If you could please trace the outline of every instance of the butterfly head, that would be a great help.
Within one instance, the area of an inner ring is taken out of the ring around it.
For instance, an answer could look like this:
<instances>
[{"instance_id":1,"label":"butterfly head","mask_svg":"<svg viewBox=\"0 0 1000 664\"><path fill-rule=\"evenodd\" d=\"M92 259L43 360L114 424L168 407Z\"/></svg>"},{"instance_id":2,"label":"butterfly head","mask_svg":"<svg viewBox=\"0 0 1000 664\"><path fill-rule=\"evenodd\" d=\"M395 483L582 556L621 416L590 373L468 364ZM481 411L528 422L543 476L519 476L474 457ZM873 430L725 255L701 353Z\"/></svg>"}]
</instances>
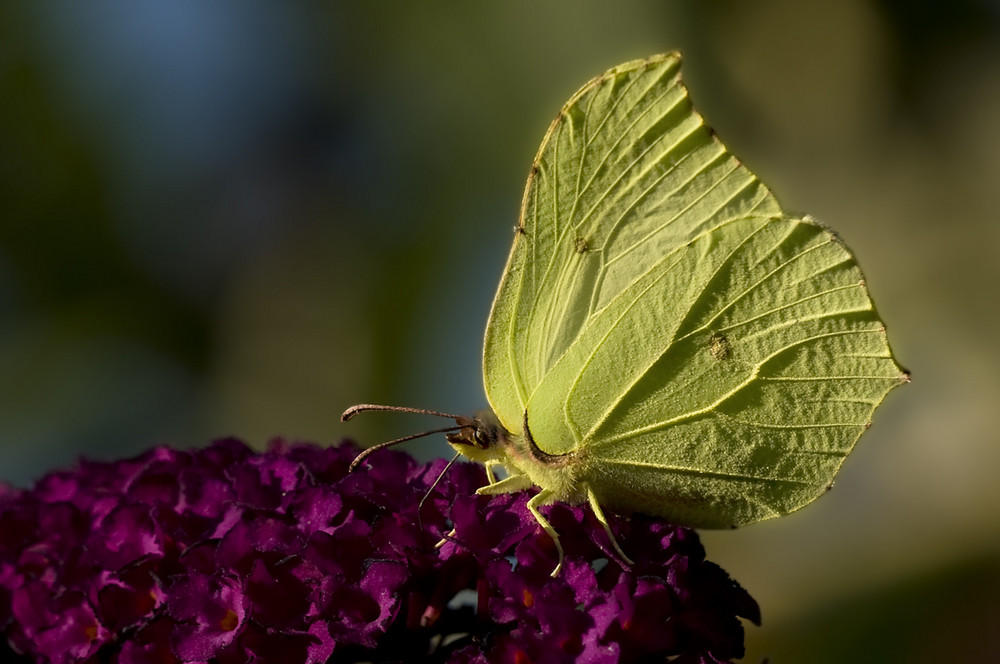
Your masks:
<instances>
[{"instance_id":1,"label":"butterfly head","mask_svg":"<svg viewBox=\"0 0 1000 664\"><path fill-rule=\"evenodd\" d=\"M456 451L471 460L481 463L500 460L503 453L502 444L510 435L502 426L492 411L482 411L474 417L455 418L459 428L456 432L446 435L447 440Z\"/></svg>"}]
</instances>

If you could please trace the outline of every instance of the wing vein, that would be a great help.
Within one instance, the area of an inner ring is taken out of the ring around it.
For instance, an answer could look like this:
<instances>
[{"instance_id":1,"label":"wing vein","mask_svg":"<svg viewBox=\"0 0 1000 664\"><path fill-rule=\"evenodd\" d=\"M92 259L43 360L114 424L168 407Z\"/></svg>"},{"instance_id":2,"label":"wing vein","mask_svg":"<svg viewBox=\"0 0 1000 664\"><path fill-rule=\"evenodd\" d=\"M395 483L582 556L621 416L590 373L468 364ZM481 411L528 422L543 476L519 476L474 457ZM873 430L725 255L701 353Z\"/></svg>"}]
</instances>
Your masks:
<instances>
[{"instance_id":1,"label":"wing vein","mask_svg":"<svg viewBox=\"0 0 1000 664\"><path fill-rule=\"evenodd\" d=\"M602 439L601 445L612 444L640 435L652 432L706 415L710 415L726 400L756 380L768 380L768 378L759 376L760 369L770 360L782 353L795 347L824 338L830 338L860 332L862 330L843 330L811 336L783 347L758 362L750 376L708 405L701 408L624 432ZM856 376L844 376L842 377L828 377L823 380L831 380L839 378L860 378ZM865 376L864 378L872 378L887 379L883 376ZM595 444L592 440L584 439L591 445Z\"/></svg>"}]
</instances>

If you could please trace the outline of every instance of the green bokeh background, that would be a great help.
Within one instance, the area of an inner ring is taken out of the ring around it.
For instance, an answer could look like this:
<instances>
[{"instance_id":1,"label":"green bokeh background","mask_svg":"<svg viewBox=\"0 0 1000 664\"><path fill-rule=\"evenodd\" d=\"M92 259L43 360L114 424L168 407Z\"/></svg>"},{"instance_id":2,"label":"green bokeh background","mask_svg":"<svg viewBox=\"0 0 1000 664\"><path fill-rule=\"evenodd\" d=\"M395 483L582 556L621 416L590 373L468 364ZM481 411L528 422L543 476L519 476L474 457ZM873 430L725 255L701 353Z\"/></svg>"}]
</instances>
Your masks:
<instances>
[{"instance_id":1,"label":"green bokeh background","mask_svg":"<svg viewBox=\"0 0 1000 664\"><path fill-rule=\"evenodd\" d=\"M628 59L680 48L694 102L731 148L771 186L788 209L812 213L835 228L859 257L897 353L915 381L890 396L828 496L790 517L732 532L703 534L709 553L761 601L765 624L749 628L747 662L923 662L1000 660L1000 480L1000 319L996 292L1000 282L1000 6L995 0L678 2L292 3L183 2L5 3L0 7L0 479L22 485L83 455L114 459L162 442L189 448L229 434L261 447L274 435L331 444L347 434L369 442L414 430L425 423L377 415L342 426L338 414L349 403L377 400L467 413L483 407L479 346L492 295L505 261L528 166L545 129L564 100L591 76ZM411 448L424 457L446 453L441 439Z\"/></svg>"}]
</instances>

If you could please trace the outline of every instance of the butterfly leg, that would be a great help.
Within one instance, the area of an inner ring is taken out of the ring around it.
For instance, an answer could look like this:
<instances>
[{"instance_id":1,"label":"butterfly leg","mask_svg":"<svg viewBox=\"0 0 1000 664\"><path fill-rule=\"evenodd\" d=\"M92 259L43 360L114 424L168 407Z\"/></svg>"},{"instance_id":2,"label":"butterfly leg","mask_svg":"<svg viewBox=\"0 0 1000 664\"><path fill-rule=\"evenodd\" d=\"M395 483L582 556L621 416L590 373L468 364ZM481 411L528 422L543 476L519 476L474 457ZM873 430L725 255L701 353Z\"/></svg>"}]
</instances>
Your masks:
<instances>
[{"instance_id":1,"label":"butterfly leg","mask_svg":"<svg viewBox=\"0 0 1000 664\"><path fill-rule=\"evenodd\" d=\"M595 516L607 534L614 549L625 562L630 565L634 565L634 562L624 553L613 534L603 512L591 487L588 484L587 489L588 501Z\"/></svg>"},{"instance_id":2,"label":"butterfly leg","mask_svg":"<svg viewBox=\"0 0 1000 664\"><path fill-rule=\"evenodd\" d=\"M512 475L507 477L502 480L497 480L491 469L491 465L502 465L498 463L486 464L487 473L490 483L478 489L476 493L479 495L496 495L508 493L512 493L530 488L533 485L526 475ZM454 528L434 546L439 548L447 543L449 537L455 537L455 530Z\"/></svg>"},{"instance_id":3,"label":"butterfly leg","mask_svg":"<svg viewBox=\"0 0 1000 664\"><path fill-rule=\"evenodd\" d=\"M501 480L493 482L480 488L475 492L479 495L497 495L509 493L525 490L534 486L530 479L525 475L511 475Z\"/></svg>"},{"instance_id":4,"label":"butterfly leg","mask_svg":"<svg viewBox=\"0 0 1000 664\"><path fill-rule=\"evenodd\" d=\"M493 470L493 466L502 465L499 461L493 460L485 462L485 469L490 486L499 482L498 481Z\"/></svg>"},{"instance_id":5,"label":"butterfly leg","mask_svg":"<svg viewBox=\"0 0 1000 664\"><path fill-rule=\"evenodd\" d=\"M550 576L556 577L561 569L564 555L558 534L537 508L550 502L553 492L544 489L529 500L526 507L542 528L552 539L556 547L559 561ZM481 487L477 490L477 494L484 495L493 495L516 492L530 488L535 484L525 475L512 475L495 483Z\"/></svg>"},{"instance_id":6,"label":"butterfly leg","mask_svg":"<svg viewBox=\"0 0 1000 664\"><path fill-rule=\"evenodd\" d=\"M529 500L526 505L527 508L542 528L552 539L555 545L558 556L558 562L551 574L553 578L558 576L564 559L564 552L557 532L537 508L548 503L553 495L552 491L543 489Z\"/></svg>"}]
</instances>

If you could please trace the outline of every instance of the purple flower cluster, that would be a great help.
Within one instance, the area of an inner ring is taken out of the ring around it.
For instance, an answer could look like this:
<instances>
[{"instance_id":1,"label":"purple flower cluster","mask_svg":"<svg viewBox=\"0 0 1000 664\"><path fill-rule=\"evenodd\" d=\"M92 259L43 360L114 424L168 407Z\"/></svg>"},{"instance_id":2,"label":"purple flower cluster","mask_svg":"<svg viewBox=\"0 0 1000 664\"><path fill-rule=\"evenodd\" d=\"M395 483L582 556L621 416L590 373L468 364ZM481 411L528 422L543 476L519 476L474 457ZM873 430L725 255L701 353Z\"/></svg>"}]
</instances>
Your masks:
<instances>
[{"instance_id":1,"label":"purple flower cluster","mask_svg":"<svg viewBox=\"0 0 1000 664\"><path fill-rule=\"evenodd\" d=\"M759 623L758 605L722 569L706 560L695 532L645 517L612 518L612 529L635 565L622 564L592 514L580 507L554 505L546 512L567 551L560 577L549 576L557 561L554 545L526 510L527 493L487 498L474 493L487 479L475 464L455 464L417 509L445 462L419 463L399 451L380 451L363 470L346 472L358 449L348 443L332 448L277 442L260 454L235 440L224 440L198 452L159 448L133 459L110 463L82 462L74 469L45 476L32 490L0 489L0 660L64 663L275 662L641 662L654 660L688 663L721 663L743 655L743 630L738 615Z\"/></svg>"}]
</instances>

